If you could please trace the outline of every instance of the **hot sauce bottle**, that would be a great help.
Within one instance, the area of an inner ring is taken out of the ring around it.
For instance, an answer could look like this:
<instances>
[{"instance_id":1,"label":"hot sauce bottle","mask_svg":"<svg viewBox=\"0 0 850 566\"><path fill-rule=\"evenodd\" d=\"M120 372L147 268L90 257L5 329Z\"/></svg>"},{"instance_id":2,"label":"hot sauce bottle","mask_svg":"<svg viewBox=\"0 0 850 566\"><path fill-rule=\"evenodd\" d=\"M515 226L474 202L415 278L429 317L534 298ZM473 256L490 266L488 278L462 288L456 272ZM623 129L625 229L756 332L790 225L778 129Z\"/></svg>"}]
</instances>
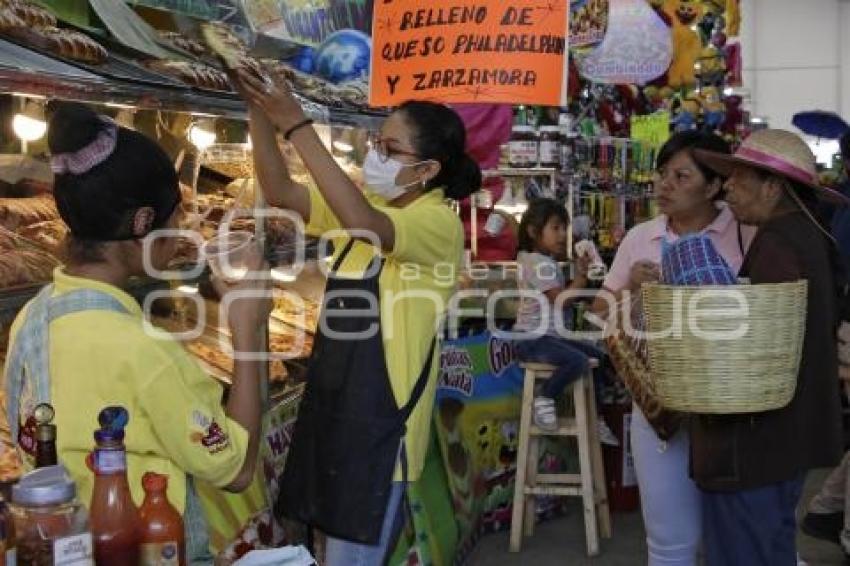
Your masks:
<instances>
[{"instance_id":1,"label":"hot sauce bottle","mask_svg":"<svg viewBox=\"0 0 850 566\"><path fill-rule=\"evenodd\" d=\"M186 566L186 554L183 519L176 508L168 501L166 492L168 477L164 475L148 472L143 476L142 483L145 493L145 500L140 508L141 526L141 566Z\"/></svg>"},{"instance_id":2,"label":"hot sauce bottle","mask_svg":"<svg viewBox=\"0 0 850 566\"><path fill-rule=\"evenodd\" d=\"M94 486L90 508L90 521L94 545L95 561L98 566L135 566L139 564L139 542L140 522L139 511L132 499L128 483L125 447L123 441L125 427L130 419L124 407L108 407L101 411L98 419L101 428L94 432L96 447L91 456L91 466L95 474Z\"/></svg>"}]
</instances>

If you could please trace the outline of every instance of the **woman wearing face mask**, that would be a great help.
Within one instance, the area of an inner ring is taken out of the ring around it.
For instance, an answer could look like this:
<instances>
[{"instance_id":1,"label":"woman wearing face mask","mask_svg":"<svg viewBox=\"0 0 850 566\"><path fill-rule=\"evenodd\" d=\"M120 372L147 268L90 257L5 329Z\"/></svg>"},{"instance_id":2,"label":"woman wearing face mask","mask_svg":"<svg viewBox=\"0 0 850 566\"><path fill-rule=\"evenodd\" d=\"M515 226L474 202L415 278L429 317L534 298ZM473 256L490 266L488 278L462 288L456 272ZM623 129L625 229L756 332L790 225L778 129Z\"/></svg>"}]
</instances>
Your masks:
<instances>
[{"instance_id":1,"label":"woman wearing face mask","mask_svg":"<svg viewBox=\"0 0 850 566\"><path fill-rule=\"evenodd\" d=\"M453 291L463 251L463 233L460 219L446 204L445 198L462 199L479 188L482 174L474 161L465 154L465 129L458 115L446 106L424 102L403 103L385 122L373 139L363 167L366 192L360 191L332 158L291 95L280 85L268 89L247 73L239 73L239 82L250 109L250 124L256 170L268 203L296 212L304 219L308 233L319 236L334 230L335 255L325 295L319 330L277 508L278 512L317 527L327 534L326 564L330 566L377 566L383 562L401 525L401 504L405 482L419 478L427 449L438 363L437 327ZM317 186L308 188L292 181L275 139L275 129L290 141L308 168Z\"/></svg>"}]
</instances>

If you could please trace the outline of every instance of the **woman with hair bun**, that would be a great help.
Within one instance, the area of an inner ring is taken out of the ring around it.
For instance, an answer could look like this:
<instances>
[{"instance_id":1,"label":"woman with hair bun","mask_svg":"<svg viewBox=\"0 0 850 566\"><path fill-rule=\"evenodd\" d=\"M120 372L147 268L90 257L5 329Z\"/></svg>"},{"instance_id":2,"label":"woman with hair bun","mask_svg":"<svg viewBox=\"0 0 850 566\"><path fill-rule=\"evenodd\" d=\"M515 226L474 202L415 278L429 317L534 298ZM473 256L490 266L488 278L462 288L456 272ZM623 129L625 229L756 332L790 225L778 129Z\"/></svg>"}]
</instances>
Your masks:
<instances>
[{"instance_id":1,"label":"woman with hair bun","mask_svg":"<svg viewBox=\"0 0 850 566\"><path fill-rule=\"evenodd\" d=\"M445 199L461 200L480 188L482 175L477 165L465 152L465 130L459 115L445 105L416 101L404 103L387 118L372 139L363 168L365 191L361 191L334 161L297 102L282 85L264 85L249 73L239 71L237 83L249 104L250 124L256 170L268 203L300 214L310 234L319 236L334 230L335 256L325 295L320 326L277 507L279 513L317 527L328 535L326 562L327 566L380 565L391 550L401 523L405 483L420 478L427 448L439 362L437 332L454 288L463 252L464 236L461 222ZM276 130L292 143L316 184L310 188L292 181L275 139Z\"/></svg>"},{"instance_id":2,"label":"woman with hair bun","mask_svg":"<svg viewBox=\"0 0 850 566\"><path fill-rule=\"evenodd\" d=\"M181 345L167 335L150 333L139 303L123 290L131 277L145 275L146 261L157 270L165 270L177 247L173 237L145 238L178 226L180 195L177 175L170 160L154 141L78 104L63 104L54 111L49 124L48 144L52 154L55 199L61 217L70 229L66 266L56 269L53 281L24 307L13 324L4 378L9 426L27 468L34 464L33 413L37 405L50 402L55 410L58 457L74 477L82 502L91 501L94 477L86 463L101 409L118 404L128 410L130 418L126 433L127 474L134 501L143 502L142 476L150 471L168 475L168 499L185 517L188 563L211 559L205 521L191 481L195 478L238 493L248 487L254 478L259 444L261 409L258 362L235 360L232 386L222 407L223 387L207 375ZM256 328L268 318L271 304L266 297L235 301L228 316L235 351L260 351ZM263 284L247 280L233 287L215 281L218 292L262 290ZM256 270L262 266L260 252L254 252L250 263Z\"/></svg>"}]
</instances>

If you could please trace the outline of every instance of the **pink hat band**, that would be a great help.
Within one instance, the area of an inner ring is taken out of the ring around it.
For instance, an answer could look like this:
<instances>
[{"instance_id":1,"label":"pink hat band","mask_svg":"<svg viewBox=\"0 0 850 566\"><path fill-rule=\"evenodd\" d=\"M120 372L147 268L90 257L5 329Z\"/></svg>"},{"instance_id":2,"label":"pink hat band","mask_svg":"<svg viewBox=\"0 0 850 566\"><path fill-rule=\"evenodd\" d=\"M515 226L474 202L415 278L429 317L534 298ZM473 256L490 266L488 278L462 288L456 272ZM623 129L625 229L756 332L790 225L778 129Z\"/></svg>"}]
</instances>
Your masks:
<instances>
[{"instance_id":1,"label":"pink hat band","mask_svg":"<svg viewBox=\"0 0 850 566\"><path fill-rule=\"evenodd\" d=\"M792 179L805 184L817 184L817 179L816 174L793 164L783 159L750 147L743 146L735 152L735 157L739 157L758 165L762 165L783 174Z\"/></svg>"}]
</instances>

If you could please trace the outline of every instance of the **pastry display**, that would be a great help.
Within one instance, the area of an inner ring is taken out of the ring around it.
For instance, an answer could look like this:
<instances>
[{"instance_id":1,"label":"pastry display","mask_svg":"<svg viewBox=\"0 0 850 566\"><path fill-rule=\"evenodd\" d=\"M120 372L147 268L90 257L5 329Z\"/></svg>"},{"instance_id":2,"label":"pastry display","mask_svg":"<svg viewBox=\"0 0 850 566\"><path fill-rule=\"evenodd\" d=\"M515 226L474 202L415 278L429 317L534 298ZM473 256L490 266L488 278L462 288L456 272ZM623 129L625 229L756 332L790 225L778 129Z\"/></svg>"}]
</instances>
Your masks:
<instances>
[{"instance_id":1,"label":"pastry display","mask_svg":"<svg viewBox=\"0 0 850 566\"><path fill-rule=\"evenodd\" d=\"M23 0L0 0L0 21L4 20L4 13L10 14L23 22L24 27L34 28L49 27L57 25L57 21L54 15L44 8L34 3Z\"/></svg>"},{"instance_id":2,"label":"pastry display","mask_svg":"<svg viewBox=\"0 0 850 566\"><path fill-rule=\"evenodd\" d=\"M94 40L85 34L72 30L53 27L36 28L36 33L40 34L49 40L51 51L65 58L97 65L106 62L108 55L107 50Z\"/></svg>"},{"instance_id":3,"label":"pastry display","mask_svg":"<svg viewBox=\"0 0 850 566\"><path fill-rule=\"evenodd\" d=\"M16 12L1 4L0 5L0 32L5 32L22 29L27 27L26 22L18 16Z\"/></svg>"},{"instance_id":4,"label":"pastry display","mask_svg":"<svg viewBox=\"0 0 850 566\"><path fill-rule=\"evenodd\" d=\"M165 41L175 47L199 57L209 54L204 45L197 41L186 37L179 33L168 31L159 31L159 36Z\"/></svg>"},{"instance_id":5,"label":"pastry display","mask_svg":"<svg viewBox=\"0 0 850 566\"><path fill-rule=\"evenodd\" d=\"M233 358L216 347L211 345L203 340L197 340L185 344L186 349L192 354L206 364L229 375L233 374L234 367ZM281 381L285 380L288 374L285 366L281 360L273 360L270 364L270 371L269 376L271 381Z\"/></svg>"},{"instance_id":6,"label":"pastry display","mask_svg":"<svg viewBox=\"0 0 850 566\"><path fill-rule=\"evenodd\" d=\"M62 252L66 238L70 230L64 222L60 218L55 220L49 220L24 226L18 229L18 234L38 244L53 254L59 256Z\"/></svg>"},{"instance_id":7,"label":"pastry display","mask_svg":"<svg viewBox=\"0 0 850 566\"><path fill-rule=\"evenodd\" d=\"M209 163L204 163L204 167L233 179L238 180L253 177L253 164L248 160L240 160L236 161L221 161Z\"/></svg>"},{"instance_id":8,"label":"pastry display","mask_svg":"<svg viewBox=\"0 0 850 566\"><path fill-rule=\"evenodd\" d=\"M295 69L282 62L275 61L266 64L275 71L273 72L287 82L294 91L308 99L323 105L344 108L351 107L357 109L364 107L368 104L368 83L364 81L351 81L336 85L317 76L305 73Z\"/></svg>"},{"instance_id":9,"label":"pastry display","mask_svg":"<svg viewBox=\"0 0 850 566\"><path fill-rule=\"evenodd\" d=\"M0 288L14 287L48 282L51 278L54 268L58 266L59 262L47 253L34 250L22 249L3 250L0 254Z\"/></svg>"},{"instance_id":10,"label":"pastry display","mask_svg":"<svg viewBox=\"0 0 850 566\"><path fill-rule=\"evenodd\" d=\"M58 219L59 215L54 201L51 195L44 195L35 197L21 198L0 198L0 226L15 231L22 227L39 222Z\"/></svg>"},{"instance_id":11,"label":"pastry display","mask_svg":"<svg viewBox=\"0 0 850 566\"><path fill-rule=\"evenodd\" d=\"M274 308L271 316L291 326L315 333L318 323L318 319L320 308L318 303L290 292L275 293L273 300Z\"/></svg>"},{"instance_id":12,"label":"pastry display","mask_svg":"<svg viewBox=\"0 0 850 566\"><path fill-rule=\"evenodd\" d=\"M51 280L53 270L59 265L59 261L53 256L45 251L38 248L31 242L20 235L0 227L0 289L43 283Z\"/></svg>"},{"instance_id":13,"label":"pastry display","mask_svg":"<svg viewBox=\"0 0 850 566\"><path fill-rule=\"evenodd\" d=\"M155 61L149 61L146 65L150 70L174 77L192 86L209 90L230 91L230 86L226 75L222 72L205 64L180 61L172 61L159 60Z\"/></svg>"},{"instance_id":14,"label":"pastry display","mask_svg":"<svg viewBox=\"0 0 850 566\"><path fill-rule=\"evenodd\" d=\"M0 32L13 37L33 47L48 51L64 58L95 65L101 64L107 61L108 53L104 47L86 34L71 29L57 28L57 18L42 6L23 0L0 0Z\"/></svg>"},{"instance_id":15,"label":"pastry display","mask_svg":"<svg viewBox=\"0 0 850 566\"><path fill-rule=\"evenodd\" d=\"M302 330L294 330L284 333L270 333L269 338L269 348L270 352L283 356L288 359L301 359L309 357L312 351L314 339L312 335Z\"/></svg>"},{"instance_id":16,"label":"pastry display","mask_svg":"<svg viewBox=\"0 0 850 566\"><path fill-rule=\"evenodd\" d=\"M226 66L231 69L248 69L264 81L268 80L261 64L255 59L248 55L246 46L242 41L227 25L215 22L201 24L201 33L210 50L221 58Z\"/></svg>"}]
</instances>

